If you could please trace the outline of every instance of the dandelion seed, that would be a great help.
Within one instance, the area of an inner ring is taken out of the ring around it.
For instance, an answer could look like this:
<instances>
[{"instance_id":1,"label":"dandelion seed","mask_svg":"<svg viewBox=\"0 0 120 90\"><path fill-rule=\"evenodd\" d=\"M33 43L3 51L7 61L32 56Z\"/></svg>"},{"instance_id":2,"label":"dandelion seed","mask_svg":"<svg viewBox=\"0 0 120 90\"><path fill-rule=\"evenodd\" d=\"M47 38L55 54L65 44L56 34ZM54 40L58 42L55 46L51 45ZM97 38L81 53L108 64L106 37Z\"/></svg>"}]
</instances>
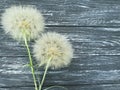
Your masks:
<instances>
[{"instance_id":1,"label":"dandelion seed","mask_svg":"<svg viewBox=\"0 0 120 90\"><path fill-rule=\"evenodd\" d=\"M66 38L65 36L55 33L52 33L48 32L47 34L43 34L40 39L38 39L33 47L34 49L33 48L34 52L34 55L37 60L38 61L40 66L44 66L48 64L47 63L50 57L52 57L52 60L50 62L49 67L57 69L57 68L61 68L67 66L69 63L70 65L71 59L73 56L73 51L72 47L70 43Z\"/></svg>"},{"instance_id":2,"label":"dandelion seed","mask_svg":"<svg viewBox=\"0 0 120 90\"><path fill-rule=\"evenodd\" d=\"M21 41L24 40L24 36L26 37L28 41L31 39L36 39L34 38L38 37L39 33L41 33L44 29L44 20L42 15L36 8L25 6L13 6L9 8L5 10L5 11L2 15L2 22L1 22L6 33L10 33L8 34L12 35L13 38Z\"/></svg>"}]
</instances>

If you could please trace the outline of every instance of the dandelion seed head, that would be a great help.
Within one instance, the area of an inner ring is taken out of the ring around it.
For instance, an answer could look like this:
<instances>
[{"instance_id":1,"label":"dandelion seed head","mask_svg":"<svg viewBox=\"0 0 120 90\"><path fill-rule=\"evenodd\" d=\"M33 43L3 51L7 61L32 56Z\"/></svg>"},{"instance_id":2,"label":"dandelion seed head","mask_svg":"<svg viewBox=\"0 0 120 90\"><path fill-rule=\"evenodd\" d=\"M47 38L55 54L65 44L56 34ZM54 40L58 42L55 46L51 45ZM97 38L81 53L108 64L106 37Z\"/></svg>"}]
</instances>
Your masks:
<instances>
[{"instance_id":1,"label":"dandelion seed head","mask_svg":"<svg viewBox=\"0 0 120 90\"><path fill-rule=\"evenodd\" d=\"M27 40L34 39L44 30L44 19L41 13L35 8L28 6L13 6L9 8L5 10L5 11L2 15L1 20L2 18L2 22L1 22L6 33L10 33L8 34L12 35L13 38L19 40L23 40L24 37L25 36L27 39ZM24 34L24 36L22 35Z\"/></svg>"},{"instance_id":2,"label":"dandelion seed head","mask_svg":"<svg viewBox=\"0 0 120 90\"><path fill-rule=\"evenodd\" d=\"M55 33L51 33L49 32L45 34L42 34L41 38L37 40L34 46L33 47L34 55L40 66L45 66L47 63L49 58L52 57L52 59L50 63L49 67L57 69L57 68L61 68L66 66L69 65L73 56L73 51L72 46L68 40L67 40L65 36Z\"/></svg>"}]
</instances>

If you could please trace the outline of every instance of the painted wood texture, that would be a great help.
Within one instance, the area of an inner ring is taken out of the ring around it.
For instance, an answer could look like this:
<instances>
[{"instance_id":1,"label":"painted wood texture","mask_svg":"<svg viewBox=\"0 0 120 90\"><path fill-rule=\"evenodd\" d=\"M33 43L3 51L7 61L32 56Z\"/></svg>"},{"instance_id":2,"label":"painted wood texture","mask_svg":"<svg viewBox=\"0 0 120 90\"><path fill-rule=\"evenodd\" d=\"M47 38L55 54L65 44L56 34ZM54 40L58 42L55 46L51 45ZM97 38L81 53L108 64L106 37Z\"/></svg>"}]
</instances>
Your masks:
<instances>
[{"instance_id":1,"label":"painted wood texture","mask_svg":"<svg viewBox=\"0 0 120 90\"><path fill-rule=\"evenodd\" d=\"M68 67L56 70L49 70L45 81L44 88L52 85L61 85L66 87L70 90L120 90L120 24L120 0L0 0L0 16L4 11L4 9L13 5L32 5L37 7L43 14L46 20L46 31L54 31L64 35L67 35L69 39L73 45L74 50L75 50L73 59L71 65ZM0 90L33 90L33 82L30 70L28 67L24 67L25 64L28 63L28 58L24 44L13 40L10 36L5 34L0 24ZM43 69L39 69L36 73L37 74L43 75ZM34 42L33 40L30 44L31 52L32 50L32 46ZM64 90L56 88L50 90Z\"/></svg>"}]
</instances>

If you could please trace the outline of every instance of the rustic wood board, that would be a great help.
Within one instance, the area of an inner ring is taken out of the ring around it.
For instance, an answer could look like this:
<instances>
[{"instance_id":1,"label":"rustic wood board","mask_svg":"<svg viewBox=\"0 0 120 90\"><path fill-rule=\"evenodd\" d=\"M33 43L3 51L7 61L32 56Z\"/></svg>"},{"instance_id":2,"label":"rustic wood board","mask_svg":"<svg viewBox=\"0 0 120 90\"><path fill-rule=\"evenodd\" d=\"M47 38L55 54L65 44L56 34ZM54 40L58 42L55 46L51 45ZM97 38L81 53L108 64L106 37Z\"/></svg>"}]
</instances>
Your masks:
<instances>
[{"instance_id":1,"label":"rustic wood board","mask_svg":"<svg viewBox=\"0 0 120 90\"><path fill-rule=\"evenodd\" d=\"M46 24L50 26L52 25L53 26L119 26L120 22L120 1L118 0L84 0L33 0L0 0L0 11L3 12L5 8L10 7L12 5L32 5L37 7L42 12L45 17L46 21Z\"/></svg>"},{"instance_id":2,"label":"rustic wood board","mask_svg":"<svg viewBox=\"0 0 120 90\"><path fill-rule=\"evenodd\" d=\"M120 90L120 24L120 0L33 0L0 0L0 16L4 11L4 9L13 5L32 5L37 7L42 12L45 17L46 21L46 31L50 31L57 32L64 35L67 35L73 46L75 50L73 59L71 65L68 67L56 70L49 70L45 81L44 88L52 85L61 85L66 87L70 90ZM28 63L28 58L24 44L16 41L11 38L11 36L5 34L0 24L0 90L33 90L33 82L30 70L28 67L24 67L25 64ZM37 74L43 75L43 69L39 69L36 73ZM34 42L33 40L30 44L31 52L32 50L32 46ZM59 90L57 89L51 89L54 90Z\"/></svg>"}]
</instances>

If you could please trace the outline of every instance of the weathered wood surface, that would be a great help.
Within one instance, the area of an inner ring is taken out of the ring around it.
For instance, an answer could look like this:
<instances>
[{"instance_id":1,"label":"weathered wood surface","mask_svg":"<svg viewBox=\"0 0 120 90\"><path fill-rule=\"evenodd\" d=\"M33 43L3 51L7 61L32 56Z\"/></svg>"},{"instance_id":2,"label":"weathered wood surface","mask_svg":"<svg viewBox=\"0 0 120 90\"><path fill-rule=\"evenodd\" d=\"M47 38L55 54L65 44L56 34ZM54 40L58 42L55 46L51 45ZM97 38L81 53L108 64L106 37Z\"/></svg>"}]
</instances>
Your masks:
<instances>
[{"instance_id":1,"label":"weathered wood surface","mask_svg":"<svg viewBox=\"0 0 120 90\"><path fill-rule=\"evenodd\" d=\"M49 70L46 79L44 87L47 87L53 85L61 85L66 87L70 90L120 90L120 24L120 0L0 0L0 16L4 9L12 5L33 5L40 9L45 17L46 21L46 31L54 31L68 36L68 38L72 43L75 50L73 60L70 66L68 67L57 70ZM33 83L31 73L29 68L23 66L28 62L28 58L24 44L18 42L14 40L9 36L5 34L1 26L0 27L0 90L33 90ZM39 70L36 74L43 75L43 70ZM33 40L30 45L31 49L34 42ZM54 90L59 90L57 89L51 89Z\"/></svg>"},{"instance_id":2,"label":"weathered wood surface","mask_svg":"<svg viewBox=\"0 0 120 90\"><path fill-rule=\"evenodd\" d=\"M46 24L52 26L56 25L59 26L119 26L120 22L120 1L118 0L0 0L0 11L2 11L7 7L8 7L12 5L21 5L19 4L26 5L31 5L35 6L39 9L41 10L44 15L46 19Z\"/></svg>"}]
</instances>

